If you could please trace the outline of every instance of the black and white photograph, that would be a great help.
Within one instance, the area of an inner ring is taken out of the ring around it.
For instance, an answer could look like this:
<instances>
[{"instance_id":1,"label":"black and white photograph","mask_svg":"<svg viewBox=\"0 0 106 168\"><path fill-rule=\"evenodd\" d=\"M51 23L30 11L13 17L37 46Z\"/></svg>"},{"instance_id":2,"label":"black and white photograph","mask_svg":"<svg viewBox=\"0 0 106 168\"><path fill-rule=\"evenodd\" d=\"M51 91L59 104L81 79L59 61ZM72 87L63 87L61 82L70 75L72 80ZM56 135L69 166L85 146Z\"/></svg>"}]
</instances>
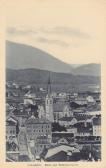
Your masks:
<instances>
[{"instance_id":1,"label":"black and white photograph","mask_svg":"<svg viewBox=\"0 0 106 168\"><path fill-rule=\"evenodd\" d=\"M20 1L18 2L12 0L7 3L6 30L5 51L6 55L5 68L6 75L5 90L5 130L6 162L77 162L101 162L102 158L101 149L102 140L101 127L102 123L101 120L102 116L101 107L102 100L101 99L101 53L100 44L102 39L103 27L99 25L103 25L101 1L74 0L76 1L68 0L35 0Z\"/></svg>"}]
</instances>

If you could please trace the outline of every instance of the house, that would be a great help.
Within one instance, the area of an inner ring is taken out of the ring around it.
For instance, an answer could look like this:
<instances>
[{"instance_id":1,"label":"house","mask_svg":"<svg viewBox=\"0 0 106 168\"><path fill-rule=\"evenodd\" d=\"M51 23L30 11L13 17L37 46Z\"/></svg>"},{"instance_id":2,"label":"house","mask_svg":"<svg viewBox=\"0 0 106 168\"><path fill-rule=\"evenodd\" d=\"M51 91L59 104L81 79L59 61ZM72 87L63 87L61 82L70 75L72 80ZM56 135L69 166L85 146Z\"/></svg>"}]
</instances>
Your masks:
<instances>
[{"instance_id":1,"label":"house","mask_svg":"<svg viewBox=\"0 0 106 168\"><path fill-rule=\"evenodd\" d=\"M93 136L101 136L101 117L99 116L94 118L93 119L93 123L92 121L93 127Z\"/></svg>"},{"instance_id":2,"label":"house","mask_svg":"<svg viewBox=\"0 0 106 168\"><path fill-rule=\"evenodd\" d=\"M63 117L59 119L59 124L63 126L67 127L71 125L73 125L77 123L77 119L73 117Z\"/></svg>"}]
</instances>

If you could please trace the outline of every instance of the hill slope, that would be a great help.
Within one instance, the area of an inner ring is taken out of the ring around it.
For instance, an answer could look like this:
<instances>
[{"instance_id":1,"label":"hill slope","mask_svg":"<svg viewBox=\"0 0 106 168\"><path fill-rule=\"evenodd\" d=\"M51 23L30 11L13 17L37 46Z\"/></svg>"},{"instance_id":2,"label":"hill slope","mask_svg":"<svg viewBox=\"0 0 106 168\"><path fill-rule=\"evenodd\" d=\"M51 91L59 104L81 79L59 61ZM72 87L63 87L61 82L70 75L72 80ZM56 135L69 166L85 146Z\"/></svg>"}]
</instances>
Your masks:
<instances>
[{"instance_id":1,"label":"hill slope","mask_svg":"<svg viewBox=\"0 0 106 168\"><path fill-rule=\"evenodd\" d=\"M74 69L73 74L78 75L87 75L90 76L88 75L95 76L101 76L101 65L100 64L96 64L92 63L93 64L88 64L80 66Z\"/></svg>"},{"instance_id":2,"label":"hill slope","mask_svg":"<svg viewBox=\"0 0 106 168\"><path fill-rule=\"evenodd\" d=\"M43 70L47 70L57 72L62 72L69 73L72 69L71 65L65 63L57 59L51 55L37 48L32 47L27 45L16 43L12 43L14 42L7 41L6 44L6 66L7 68L16 69L24 69L35 68Z\"/></svg>"},{"instance_id":3,"label":"hill slope","mask_svg":"<svg viewBox=\"0 0 106 168\"><path fill-rule=\"evenodd\" d=\"M90 90L91 88L91 86L100 86L100 77L87 76L75 75L63 73L59 73L51 72L43 70L33 69L15 70L7 69L6 74L6 80L9 81L15 81L21 83L33 84L44 87L46 88L48 83L49 76L50 76L51 82L51 83L53 90L58 91L56 90L61 91L65 90L66 91L70 89L75 88L75 92L76 90L76 89L81 91L82 90ZM90 85L90 89L89 87Z\"/></svg>"},{"instance_id":4,"label":"hill slope","mask_svg":"<svg viewBox=\"0 0 106 168\"><path fill-rule=\"evenodd\" d=\"M73 66L63 62L57 59L51 55L37 48L35 48L31 46L26 45L12 42L8 41L6 43L6 67L12 69L29 69L34 68L43 70L47 70L55 72L70 73L76 75L85 75L96 76L100 76L100 64L87 64L79 66L80 67L73 68Z\"/></svg>"}]
</instances>

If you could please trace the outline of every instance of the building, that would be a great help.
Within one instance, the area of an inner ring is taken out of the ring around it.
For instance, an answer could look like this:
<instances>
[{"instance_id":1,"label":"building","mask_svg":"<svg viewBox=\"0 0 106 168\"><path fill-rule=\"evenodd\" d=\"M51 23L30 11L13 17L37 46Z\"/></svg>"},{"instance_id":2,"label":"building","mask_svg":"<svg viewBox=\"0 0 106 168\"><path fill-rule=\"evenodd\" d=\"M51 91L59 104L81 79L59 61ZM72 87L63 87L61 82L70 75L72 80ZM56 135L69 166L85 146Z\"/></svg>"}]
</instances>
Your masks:
<instances>
[{"instance_id":1,"label":"building","mask_svg":"<svg viewBox=\"0 0 106 168\"><path fill-rule=\"evenodd\" d=\"M46 96L45 103L46 117L46 119L52 122L54 121L53 110L53 99L51 95L49 94Z\"/></svg>"},{"instance_id":2,"label":"building","mask_svg":"<svg viewBox=\"0 0 106 168\"><path fill-rule=\"evenodd\" d=\"M35 155L36 159L37 157L41 157L40 156L44 149L45 150L47 149L50 148L51 144L51 136L49 140L49 137L42 135L43 136L38 136L35 143L36 148L35 151Z\"/></svg>"},{"instance_id":3,"label":"building","mask_svg":"<svg viewBox=\"0 0 106 168\"><path fill-rule=\"evenodd\" d=\"M87 101L86 98L82 97L78 97L74 99L76 100L74 102L79 105L87 105Z\"/></svg>"},{"instance_id":4,"label":"building","mask_svg":"<svg viewBox=\"0 0 106 168\"><path fill-rule=\"evenodd\" d=\"M67 132L73 133L74 136L78 135L77 134L77 128L73 127L75 126L70 126L67 128Z\"/></svg>"},{"instance_id":5,"label":"building","mask_svg":"<svg viewBox=\"0 0 106 168\"><path fill-rule=\"evenodd\" d=\"M58 122L60 118L64 117L68 117L73 116L73 112L72 112L70 107L68 103L61 101L59 101L55 103L54 102L53 107L54 121L57 122Z\"/></svg>"},{"instance_id":6,"label":"building","mask_svg":"<svg viewBox=\"0 0 106 168\"><path fill-rule=\"evenodd\" d=\"M86 119L85 121L81 120L83 121L79 121L73 126L77 128L77 131L76 136L80 136L85 137L83 136L88 136L92 135L92 126L91 122L86 122Z\"/></svg>"},{"instance_id":7,"label":"building","mask_svg":"<svg viewBox=\"0 0 106 168\"><path fill-rule=\"evenodd\" d=\"M94 96L90 96L90 95L86 97L87 103L90 104L94 105L96 102L93 97Z\"/></svg>"},{"instance_id":8,"label":"building","mask_svg":"<svg viewBox=\"0 0 106 168\"><path fill-rule=\"evenodd\" d=\"M7 151L6 154L6 162L18 162L19 160L19 151Z\"/></svg>"},{"instance_id":9,"label":"building","mask_svg":"<svg viewBox=\"0 0 106 168\"><path fill-rule=\"evenodd\" d=\"M93 127L93 136L101 136L101 117L98 116L98 117L93 118L93 123L92 121Z\"/></svg>"},{"instance_id":10,"label":"building","mask_svg":"<svg viewBox=\"0 0 106 168\"><path fill-rule=\"evenodd\" d=\"M46 118L46 115L45 110L43 105L38 105L38 117L41 118Z\"/></svg>"},{"instance_id":11,"label":"building","mask_svg":"<svg viewBox=\"0 0 106 168\"><path fill-rule=\"evenodd\" d=\"M29 90L24 96L24 103L25 105L30 104L36 104L36 98L37 100L36 94L32 92Z\"/></svg>"},{"instance_id":12,"label":"building","mask_svg":"<svg viewBox=\"0 0 106 168\"><path fill-rule=\"evenodd\" d=\"M36 100L35 102L35 98L28 97L24 97L24 103L25 105L30 104L35 104Z\"/></svg>"},{"instance_id":13,"label":"building","mask_svg":"<svg viewBox=\"0 0 106 168\"><path fill-rule=\"evenodd\" d=\"M48 93L45 100L45 105L46 115L46 119L50 121L51 122L55 121L54 120L53 111L53 96L51 94L51 87L50 76L49 74L48 88Z\"/></svg>"},{"instance_id":14,"label":"building","mask_svg":"<svg viewBox=\"0 0 106 168\"><path fill-rule=\"evenodd\" d=\"M67 143L68 141L68 145L69 144L73 142L74 134L69 132L53 132L52 135L52 142L53 144L57 144L58 142L62 142L60 141L64 139L66 142Z\"/></svg>"},{"instance_id":15,"label":"building","mask_svg":"<svg viewBox=\"0 0 106 168\"><path fill-rule=\"evenodd\" d=\"M6 121L6 137L7 141L10 137L16 137L17 133L16 131L17 121L11 118L12 119L8 118Z\"/></svg>"},{"instance_id":16,"label":"building","mask_svg":"<svg viewBox=\"0 0 106 168\"><path fill-rule=\"evenodd\" d=\"M19 124L19 126L24 126L25 124L26 119L27 121L28 116L27 111L23 110L21 110L15 109L13 112L13 113L17 119Z\"/></svg>"},{"instance_id":17,"label":"building","mask_svg":"<svg viewBox=\"0 0 106 168\"><path fill-rule=\"evenodd\" d=\"M51 136L51 123L50 121L46 119L42 119L36 118L35 117L33 114L29 119L27 119L25 126L26 124L26 131L27 137L29 141L32 140L36 140L36 138L40 136L44 136L44 135L50 138Z\"/></svg>"},{"instance_id":18,"label":"building","mask_svg":"<svg viewBox=\"0 0 106 168\"><path fill-rule=\"evenodd\" d=\"M52 139L51 123L50 121L46 119L42 119L36 118L35 117L33 114L26 122L26 133L29 150L31 151L31 153L34 157L36 160L36 157L40 157L40 155L44 149L49 147L51 143Z\"/></svg>"},{"instance_id":19,"label":"building","mask_svg":"<svg viewBox=\"0 0 106 168\"><path fill-rule=\"evenodd\" d=\"M73 125L77 123L77 119L73 117L64 117L60 119L59 122L60 125L68 127L69 126Z\"/></svg>"},{"instance_id":20,"label":"building","mask_svg":"<svg viewBox=\"0 0 106 168\"><path fill-rule=\"evenodd\" d=\"M59 144L55 146L48 149L46 152L42 153L42 158L46 161L50 161L54 162L52 161L58 161L60 162L63 161L61 162L66 161L76 161L80 160L80 152L78 148L70 146L71 145L63 144Z\"/></svg>"}]
</instances>

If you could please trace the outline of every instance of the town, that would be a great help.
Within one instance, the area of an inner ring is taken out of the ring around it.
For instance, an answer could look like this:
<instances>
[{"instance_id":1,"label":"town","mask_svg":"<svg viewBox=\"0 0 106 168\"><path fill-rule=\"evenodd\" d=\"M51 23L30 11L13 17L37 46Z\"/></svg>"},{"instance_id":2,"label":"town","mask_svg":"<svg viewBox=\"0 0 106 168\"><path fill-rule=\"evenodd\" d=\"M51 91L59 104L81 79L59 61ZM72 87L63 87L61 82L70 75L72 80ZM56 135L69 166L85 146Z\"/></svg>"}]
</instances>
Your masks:
<instances>
[{"instance_id":1,"label":"town","mask_svg":"<svg viewBox=\"0 0 106 168\"><path fill-rule=\"evenodd\" d=\"M15 81L7 81L6 84L6 162L37 162L44 161L51 162L56 161L60 162L79 161L101 161L101 94L100 90L79 92L72 91L62 92L53 92L51 85L51 80L49 77L47 85L47 89L40 87L36 89L35 85L18 83Z\"/></svg>"}]
</instances>

